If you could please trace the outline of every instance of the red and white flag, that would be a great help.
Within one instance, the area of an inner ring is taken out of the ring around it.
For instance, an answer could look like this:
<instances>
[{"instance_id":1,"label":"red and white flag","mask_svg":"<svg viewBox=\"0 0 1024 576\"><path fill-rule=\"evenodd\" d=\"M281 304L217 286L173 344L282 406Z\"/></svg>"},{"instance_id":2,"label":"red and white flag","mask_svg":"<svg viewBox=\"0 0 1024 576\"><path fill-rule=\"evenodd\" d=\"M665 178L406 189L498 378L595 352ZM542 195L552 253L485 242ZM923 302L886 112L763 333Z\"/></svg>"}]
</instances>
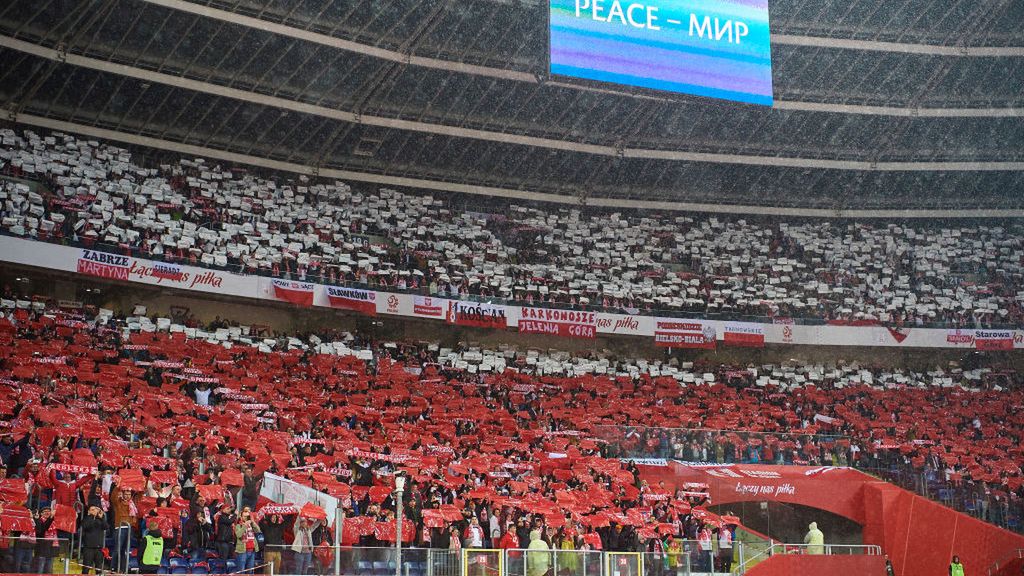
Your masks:
<instances>
[{"instance_id":1,"label":"red and white flag","mask_svg":"<svg viewBox=\"0 0 1024 576\"><path fill-rule=\"evenodd\" d=\"M280 300L303 306L312 306L314 290L314 284L310 283L294 281L273 279L274 297Z\"/></svg>"},{"instance_id":2,"label":"red and white flag","mask_svg":"<svg viewBox=\"0 0 1024 576\"><path fill-rule=\"evenodd\" d=\"M377 316L376 292L368 290L328 286L326 289L329 302L331 307L356 311L368 315L373 316Z\"/></svg>"},{"instance_id":3,"label":"red and white flag","mask_svg":"<svg viewBox=\"0 0 1024 576\"><path fill-rule=\"evenodd\" d=\"M763 348L765 345L765 337L764 328L762 324L733 322L725 324L723 332L723 340L724 344L744 347L752 347Z\"/></svg>"},{"instance_id":4,"label":"red and white flag","mask_svg":"<svg viewBox=\"0 0 1024 576\"><path fill-rule=\"evenodd\" d=\"M413 314L416 316L435 318L443 318L445 314L445 300L426 296L414 295Z\"/></svg>"}]
</instances>

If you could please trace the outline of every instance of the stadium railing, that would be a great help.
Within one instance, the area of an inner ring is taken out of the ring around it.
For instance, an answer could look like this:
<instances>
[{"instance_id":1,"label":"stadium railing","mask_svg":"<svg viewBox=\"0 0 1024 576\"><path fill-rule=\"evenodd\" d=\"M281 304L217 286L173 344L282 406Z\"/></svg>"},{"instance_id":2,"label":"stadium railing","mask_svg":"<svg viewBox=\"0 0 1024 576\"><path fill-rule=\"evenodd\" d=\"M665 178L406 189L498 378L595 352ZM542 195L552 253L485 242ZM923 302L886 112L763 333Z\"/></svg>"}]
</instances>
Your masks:
<instances>
[{"instance_id":1,"label":"stadium railing","mask_svg":"<svg viewBox=\"0 0 1024 576\"><path fill-rule=\"evenodd\" d=\"M877 556L882 555L881 547L876 545L841 545L829 544L817 545L789 543L773 543L758 554L749 557L742 563L734 569L733 573L743 574L759 563L776 555L868 555Z\"/></svg>"},{"instance_id":2,"label":"stadium railing","mask_svg":"<svg viewBox=\"0 0 1024 576\"><path fill-rule=\"evenodd\" d=\"M1020 560L1024 559L1024 549L1017 549L1009 553L989 567L986 573L989 576L994 576L1002 569L1015 560Z\"/></svg>"},{"instance_id":3,"label":"stadium railing","mask_svg":"<svg viewBox=\"0 0 1024 576\"><path fill-rule=\"evenodd\" d=\"M514 306L540 307L550 309L587 311L662 317L736 321L759 323L772 323L781 319L764 315L753 315L719 312L708 312L705 306L683 309L608 307L598 304L583 305L560 302L530 302L491 296L461 293L456 296L441 290L432 294L425 285L417 289L401 289L395 286L339 280L330 281L327 277L317 273L306 273L303 281L336 286L398 293L417 294ZM145 252L136 247L119 244L111 244L100 241L77 241L64 237L59 243L48 239L40 241L84 248L156 261L183 264L189 262L176 258L167 258ZM271 270L262 269L242 270L239 265L221 266L197 263L196 265L207 269L228 271L236 274L293 279L299 278L296 274L281 273L275 276ZM985 322L978 326L969 326L948 322L925 322L911 326L921 328L951 328L1017 329L1020 325L1013 323L999 323ZM784 317L786 323L815 326L828 324L828 319L817 317L795 317ZM6 229L0 228L0 235L20 237L9 233Z\"/></svg>"}]
</instances>

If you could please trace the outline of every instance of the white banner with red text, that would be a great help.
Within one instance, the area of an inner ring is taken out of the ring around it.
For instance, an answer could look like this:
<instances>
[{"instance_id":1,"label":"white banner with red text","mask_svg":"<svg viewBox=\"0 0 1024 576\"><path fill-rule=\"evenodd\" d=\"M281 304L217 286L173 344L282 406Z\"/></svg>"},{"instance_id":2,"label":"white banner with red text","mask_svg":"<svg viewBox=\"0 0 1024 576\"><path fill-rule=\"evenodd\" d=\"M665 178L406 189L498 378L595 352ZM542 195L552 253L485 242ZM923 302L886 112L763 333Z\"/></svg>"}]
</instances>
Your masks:
<instances>
[{"instance_id":1,"label":"white banner with red text","mask_svg":"<svg viewBox=\"0 0 1024 576\"><path fill-rule=\"evenodd\" d=\"M783 318L767 323L670 318L588 311L573 311L477 302L440 297L382 292L317 284L302 278L285 280L239 274L178 263L170 264L124 255L0 235L0 261L73 273L103 279L297 305L352 310L368 315L381 314L420 319L431 319L468 327L501 329L514 328L525 334L546 334L558 337L591 338L601 335L621 335L654 338L657 346L712 349L717 345L758 346L773 344L922 348L955 348L999 351L1024 348L1024 331L995 329L896 328L877 325L802 325Z\"/></svg>"}]
</instances>

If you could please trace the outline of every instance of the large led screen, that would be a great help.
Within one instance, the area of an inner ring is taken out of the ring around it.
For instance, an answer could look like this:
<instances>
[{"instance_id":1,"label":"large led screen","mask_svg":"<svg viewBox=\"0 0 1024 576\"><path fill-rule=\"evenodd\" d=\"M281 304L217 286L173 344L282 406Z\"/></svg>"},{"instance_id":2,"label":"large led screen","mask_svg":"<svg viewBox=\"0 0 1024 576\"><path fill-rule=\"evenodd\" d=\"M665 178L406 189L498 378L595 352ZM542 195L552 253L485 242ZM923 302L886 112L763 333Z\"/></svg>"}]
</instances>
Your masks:
<instances>
[{"instance_id":1,"label":"large led screen","mask_svg":"<svg viewBox=\"0 0 1024 576\"><path fill-rule=\"evenodd\" d=\"M652 0L645 2L614 0L550 0L550 70L552 74L640 87L767 105L773 102L768 0Z\"/></svg>"}]
</instances>

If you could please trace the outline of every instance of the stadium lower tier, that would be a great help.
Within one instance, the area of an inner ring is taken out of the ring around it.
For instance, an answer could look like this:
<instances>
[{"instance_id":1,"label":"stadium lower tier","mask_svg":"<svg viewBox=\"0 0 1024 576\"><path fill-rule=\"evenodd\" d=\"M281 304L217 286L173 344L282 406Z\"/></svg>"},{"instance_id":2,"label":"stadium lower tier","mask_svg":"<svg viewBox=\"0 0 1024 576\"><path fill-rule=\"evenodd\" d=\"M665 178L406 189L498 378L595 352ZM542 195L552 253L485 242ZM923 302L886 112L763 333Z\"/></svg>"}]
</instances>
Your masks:
<instances>
[{"instance_id":1,"label":"stadium lower tier","mask_svg":"<svg viewBox=\"0 0 1024 576\"><path fill-rule=\"evenodd\" d=\"M333 497L346 518L339 536L343 546L380 547L395 542L395 477L405 478L403 541L426 549L525 548L538 541L562 549L667 554L668 537L693 544L696 557L738 536L739 519L725 511L713 512L709 483L647 482L632 458L696 460L723 465L760 462L889 470L922 479L918 490L955 490L958 497L971 496L978 517L1019 529L1022 490L1021 439L1024 423L1017 390L901 386L837 385L830 381L792 389L756 385L751 377L721 378L725 383L682 385L674 378L606 376L546 377L529 374L514 361L501 373L474 373L444 364L437 346L364 341L350 336L324 355L321 337L265 339L255 343L188 336L182 331L139 331L139 320L41 307L8 311L0 322L0 452L7 475L0 484L0 525L14 569L46 570L46 559L59 555L60 539L77 532L90 562L114 562L115 569L133 566L121 552L135 549L134 563L146 564L146 545L166 547L166 558L189 557L188 571L247 567L260 540L268 552L286 544L304 563L333 521L320 506L289 507L286 499L268 498L268 482L287 482ZM717 366L718 373L741 372L744 367Z\"/></svg>"}]
</instances>

